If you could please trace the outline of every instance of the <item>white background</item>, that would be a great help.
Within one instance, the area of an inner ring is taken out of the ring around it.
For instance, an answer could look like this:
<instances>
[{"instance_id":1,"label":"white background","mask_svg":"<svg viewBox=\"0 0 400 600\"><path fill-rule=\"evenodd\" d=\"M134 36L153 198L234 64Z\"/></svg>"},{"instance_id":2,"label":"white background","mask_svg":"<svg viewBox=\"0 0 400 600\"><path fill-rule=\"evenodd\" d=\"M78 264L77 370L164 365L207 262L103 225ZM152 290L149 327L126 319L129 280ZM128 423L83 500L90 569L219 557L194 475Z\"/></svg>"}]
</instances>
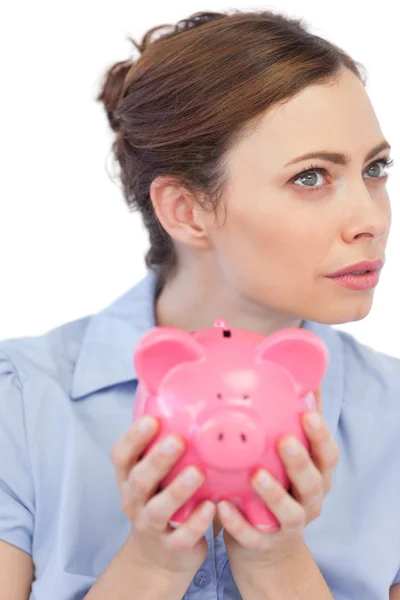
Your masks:
<instances>
[{"instance_id":1,"label":"white background","mask_svg":"<svg viewBox=\"0 0 400 600\"><path fill-rule=\"evenodd\" d=\"M272 8L306 20L311 31L339 45L367 67L369 93L385 136L392 145L392 157L397 161L390 171L388 186L393 206L393 227L387 253L387 262L376 292L373 310L364 321L339 326L377 349L400 357L398 310L400 302L399 275L400 242L399 179L399 87L397 63L400 47L395 0L383 3L337 0L333 3L310 0L281 0L276 4L248 4L242 1L229 5L214 0L208 4L194 0L162 2L71 0L67 1L27 0L5 3L0 11L1 76L0 83L0 166L0 339L40 334L61 324L102 309L135 284L146 272L144 261L148 240L138 215L129 213L117 183L112 182L106 169L111 170L110 147L112 139L102 106L94 101L103 72L111 63L131 57L131 46L126 37L133 36L137 41L151 27L175 22L198 11L213 10Z\"/></svg>"}]
</instances>

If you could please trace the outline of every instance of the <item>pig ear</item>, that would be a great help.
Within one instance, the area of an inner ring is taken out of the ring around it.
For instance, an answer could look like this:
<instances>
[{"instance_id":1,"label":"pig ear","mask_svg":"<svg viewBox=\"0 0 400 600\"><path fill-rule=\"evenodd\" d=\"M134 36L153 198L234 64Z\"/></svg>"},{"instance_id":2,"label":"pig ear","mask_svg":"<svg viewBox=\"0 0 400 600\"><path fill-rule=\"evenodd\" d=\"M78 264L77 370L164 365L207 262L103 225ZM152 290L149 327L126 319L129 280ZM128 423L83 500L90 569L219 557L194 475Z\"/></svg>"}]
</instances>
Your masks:
<instances>
[{"instance_id":1,"label":"pig ear","mask_svg":"<svg viewBox=\"0 0 400 600\"><path fill-rule=\"evenodd\" d=\"M328 352L326 347L320 338L308 330L300 329L284 329L271 335L256 346L256 362L270 361L280 365L290 372L296 382L300 396L306 393L317 389L326 371L328 363Z\"/></svg>"},{"instance_id":2,"label":"pig ear","mask_svg":"<svg viewBox=\"0 0 400 600\"><path fill-rule=\"evenodd\" d=\"M202 346L196 341L194 337L181 329L169 327L155 327L146 334L140 340L135 351L134 362L138 378L143 381L150 392L156 392L164 376L174 367L181 363L195 361L199 360L204 357L204 352Z\"/></svg>"}]
</instances>

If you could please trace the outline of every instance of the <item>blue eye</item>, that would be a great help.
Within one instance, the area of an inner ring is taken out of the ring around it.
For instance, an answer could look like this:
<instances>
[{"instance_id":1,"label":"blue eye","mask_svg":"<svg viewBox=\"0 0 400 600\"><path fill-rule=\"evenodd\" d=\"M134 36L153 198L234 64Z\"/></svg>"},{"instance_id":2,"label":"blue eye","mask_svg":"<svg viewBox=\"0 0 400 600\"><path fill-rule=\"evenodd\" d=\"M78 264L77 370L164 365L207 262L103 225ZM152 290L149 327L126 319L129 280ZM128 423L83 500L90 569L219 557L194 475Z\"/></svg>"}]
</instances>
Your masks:
<instances>
[{"instance_id":1,"label":"blue eye","mask_svg":"<svg viewBox=\"0 0 400 600\"><path fill-rule=\"evenodd\" d=\"M308 177L309 183L311 177L316 174L320 174L325 176L328 175L326 169L311 165L308 169L300 173L294 177L291 181L294 183L299 179ZM320 190L322 186L320 185L304 185L296 187L301 187L306 189L309 191L313 191Z\"/></svg>"},{"instance_id":2,"label":"blue eye","mask_svg":"<svg viewBox=\"0 0 400 600\"><path fill-rule=\"evenodd\" d=\"M289 181L295 183L299 179L315 174L320 174L325 176L329 175L326 169L312 165L308 169L298 174ZM394 165L394 160L387 158L382 158L372 163L367 167L366 172L376 165L380 164L384 169L388 169ZM322 189L323 185L313 185L315 186L303 185L301 186L297 185L296 187L302 188L308 191L318 191ZM370 179L383 179L387 178L387 174L376 177L370 177Z\"/></svg>"},{"instance_id":3,"label":"blue eye","mask_svg":"<svg viewBox=\"0 0 400 600\"><path fill-rule=\"evenodd\" d=\"M385 170L393 166L394 164L394 160L392 159L387 158L383 158L370 165L367 169L367 171L371 169L373 167L378 164L381 164ZM382 176L380 176L376 178L381 178ZM383 176L384 178L385 176L385 175Z\"/></svg>"}]
</instances>

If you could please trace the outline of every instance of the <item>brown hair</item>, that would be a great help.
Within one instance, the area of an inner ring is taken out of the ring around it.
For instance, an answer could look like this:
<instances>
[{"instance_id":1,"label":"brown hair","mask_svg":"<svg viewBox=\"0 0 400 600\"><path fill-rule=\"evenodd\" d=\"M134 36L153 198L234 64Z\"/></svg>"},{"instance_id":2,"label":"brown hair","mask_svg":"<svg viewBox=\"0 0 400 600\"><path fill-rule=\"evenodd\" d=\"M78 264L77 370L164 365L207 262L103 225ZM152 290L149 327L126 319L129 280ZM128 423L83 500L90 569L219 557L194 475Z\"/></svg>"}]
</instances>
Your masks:
<instances>
[{"instance_id":1,"label":"brown hair","mask_svg":"<svg viewBox=\"0 0 400 600\"><path fill-rule=\"evenodd\" d=\"M97 100L103 102L112 129L116 132L113 153L118 165L125 200L131 209L140 211L150 239L150 248L146 256L147 267L158 271L161 287L178 261L172 240L157 219L150 196L150 185L157 176L166 175L179 181L193 193L203 194L202 208L208 206L215 210L221 198L227 179L224 159L229 149L254 128L267 109L289 100L311 84L335 82L343 66L349 69L366 85L365 68L337 46L308 31L302 19L295 19L269 11L235 11L230 13L200 12L173 25L163 25L150 29L139 44L130 39L141 55L136 62L129 60L116 63L106 72ZM153 33L166 27L173 29L151 40Z\"/></svg>"}]
</instances>

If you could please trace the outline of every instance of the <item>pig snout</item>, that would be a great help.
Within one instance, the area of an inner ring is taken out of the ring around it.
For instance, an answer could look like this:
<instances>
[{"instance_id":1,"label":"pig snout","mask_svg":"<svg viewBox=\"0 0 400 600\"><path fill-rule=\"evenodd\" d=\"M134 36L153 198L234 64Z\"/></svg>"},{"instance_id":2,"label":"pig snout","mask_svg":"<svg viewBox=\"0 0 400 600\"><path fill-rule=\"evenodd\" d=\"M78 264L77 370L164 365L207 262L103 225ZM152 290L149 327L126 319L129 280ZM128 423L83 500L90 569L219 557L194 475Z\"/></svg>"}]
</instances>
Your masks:
<instances>
[{"instance_id":1,"label":"pig snout","mask_svg":"<svg viewBox=\"0 0 400 600\"><path fill-rule=\"evenodd\" d=\"M265 445L265 433L263 434L260 424L253 416L238 412L225 412L217 414L206 421L199 430L196 441L196 450L204 462L211 467L222 470L235 471L250 467L255 462L261 458Z\"/></svg>"}]
</instances>

